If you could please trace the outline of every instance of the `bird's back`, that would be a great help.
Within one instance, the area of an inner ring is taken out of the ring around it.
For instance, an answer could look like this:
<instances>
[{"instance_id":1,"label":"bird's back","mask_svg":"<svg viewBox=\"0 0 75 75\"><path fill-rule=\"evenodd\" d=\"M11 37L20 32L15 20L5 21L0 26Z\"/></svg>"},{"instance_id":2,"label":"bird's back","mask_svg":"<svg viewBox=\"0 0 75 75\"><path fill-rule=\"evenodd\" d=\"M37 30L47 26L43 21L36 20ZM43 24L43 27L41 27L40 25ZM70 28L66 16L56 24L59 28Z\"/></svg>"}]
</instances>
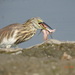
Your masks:
<instances>
[{"instance_id":1,"label":"bird's back","mask_svg":"<svg viewBox=\"0 0 75 75\"><path fill-rule=\"evenodd\" d=\"M22 24L16 23L17 24L12 24L5 27L1 29L0 30L0 45L5 45L6 46L7 45L18 44L25 41L29 39L34 35L36 30L34 29L32 25L28 23L26 24L27 23Z\"/></svg>"},{"instance_id":2,"label":"bird's back","mask_svg":"<svg viewBox=\"0 0 75 75\"><path fill-rule=\"evenodd\" d=\"M8 45L13 43L17 40L15 40L16 33L17 35L18 29L22 28L21 27L21 24L15 23L17 24L12 24L5 27L1 29L0 30L0 45Z\"/></svg>"},{"instance_id":3,"label":"bird's back","mask_svg":"<svg viewBox=\"0 0 75 75\"><path fill-rule=\"evenodd\" d=\"M1 29L0 30L0 44L2 42L4 38L7 38L8 39L13 36L14 32L19 29L20 29L20 28L22 24L16 23L14 24L12 24L5 27Z\"/></svg>"}]
</instances>

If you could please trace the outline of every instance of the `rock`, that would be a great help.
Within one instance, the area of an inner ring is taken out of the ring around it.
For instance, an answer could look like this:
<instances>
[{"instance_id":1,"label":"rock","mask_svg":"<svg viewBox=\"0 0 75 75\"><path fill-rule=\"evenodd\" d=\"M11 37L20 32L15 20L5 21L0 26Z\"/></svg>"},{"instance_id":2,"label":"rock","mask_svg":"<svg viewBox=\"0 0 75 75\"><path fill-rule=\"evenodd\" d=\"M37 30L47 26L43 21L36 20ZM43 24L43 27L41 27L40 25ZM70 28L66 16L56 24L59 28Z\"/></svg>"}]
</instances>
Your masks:
<instances>
[{"instance_id":1,"label":"rock","mask_svg":"<svg viewBox=\"0 0 75 75\"><path fill-rule=\"evenodd\" d=\"M72 56L68 54L65 52L64 53L61 59L63 60L66 59L68 60L72 59Z\"/></svg>"},{"instance_id":2,"label":"rock","mask_svg":"<svg viewBox=\"0 0 75 75\"><path fill-rule=\"evenodd\" d=\"M49 39L51 40L47 40L46 43L50 43L51 44L52 43L57 44L61 44L62 42L58 40L54 39Z\"/></svg>"},{"instance_id":3,"label":"rock","mask_svg":"<svg viewBox=\"0 0 75 75\"><path fill-rule=\"evenodd\" d=\"M63 75L61 74L66 75L75 75L75 42L73 42L69 41L69 42L56 40L54 39L50 39L52 40L48 40L43 43L37 45L24 49L17 49L19 48L15 49L0 49L0 75ZM64 59L70 59L68 60L61 60L61 58Z\"/></svg>"},{"instance_id":4,"label":"rock","mask_svg":"<svg viewBox=\"0 0 75 75\"><path fill-rule=\"evenodd\" d=\"M0 53L14 53L24 50L22 48L0 48Z\"/></svg>"}]
</instances>

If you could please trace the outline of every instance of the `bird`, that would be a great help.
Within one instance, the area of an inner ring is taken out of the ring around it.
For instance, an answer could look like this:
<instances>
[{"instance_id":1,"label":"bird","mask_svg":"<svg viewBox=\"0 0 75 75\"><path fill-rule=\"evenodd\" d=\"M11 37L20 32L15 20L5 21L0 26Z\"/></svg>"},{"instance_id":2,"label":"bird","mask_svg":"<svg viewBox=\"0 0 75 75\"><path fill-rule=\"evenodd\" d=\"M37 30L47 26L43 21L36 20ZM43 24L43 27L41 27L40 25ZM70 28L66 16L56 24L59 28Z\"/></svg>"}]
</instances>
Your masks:
<instances>
[{"instance_id":1,"label":"bird","mask_svg":"<svg viewBox=\"0 0 75 75\"><path fill-rule=\"evenodd\" d=\"M48 35L51 33L55 32L55 29L53 29L48 25L39 17L34 17L29 19L24 23L23 24L17 23L11 24L7 26L2 28L1 30L0 28L0 47L3 48L10 48L15 45L17 45L28 40L34 36L38 29L39 30L40 28L40 31L41 29L44 35L44 39L46 40Z\"/></svg>"}]
</instances>

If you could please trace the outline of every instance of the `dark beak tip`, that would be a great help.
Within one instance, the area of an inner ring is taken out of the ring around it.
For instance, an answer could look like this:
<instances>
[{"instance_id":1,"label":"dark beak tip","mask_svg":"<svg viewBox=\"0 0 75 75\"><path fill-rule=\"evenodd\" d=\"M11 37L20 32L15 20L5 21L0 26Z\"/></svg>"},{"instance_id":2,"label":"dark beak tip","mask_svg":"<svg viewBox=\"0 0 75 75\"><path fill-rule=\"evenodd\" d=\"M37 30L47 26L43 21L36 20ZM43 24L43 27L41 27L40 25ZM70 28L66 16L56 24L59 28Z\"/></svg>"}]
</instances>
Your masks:
<instances>
[{"instance_id":1,"label":"dark beak tip","mask_svg":"<svg viewBox=\"0 0 75 75\"><path fill-rule=\"evenodd\" d=\"M49 25L44 22L42 23L44 24L49 28L53 30L53 27L52 29Z\"/></svg>"}]
</instances>

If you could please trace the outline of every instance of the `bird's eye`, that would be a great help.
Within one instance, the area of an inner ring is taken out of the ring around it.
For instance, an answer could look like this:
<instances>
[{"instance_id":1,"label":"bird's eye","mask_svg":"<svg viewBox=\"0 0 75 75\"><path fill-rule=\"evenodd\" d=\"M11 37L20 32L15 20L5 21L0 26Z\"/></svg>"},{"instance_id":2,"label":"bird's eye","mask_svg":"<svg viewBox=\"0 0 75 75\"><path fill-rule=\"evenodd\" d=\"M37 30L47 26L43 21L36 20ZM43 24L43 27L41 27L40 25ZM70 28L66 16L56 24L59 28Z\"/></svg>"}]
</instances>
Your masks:
<instances>
[{"instance_id":1,"label":"bird's eye","mask_svg":"<svg viewBox=\"0 0 75 75\"><path fill-rule=\"evenodd\" d=\"M44 24L42 23L38 23L41 25L44 27Z\"/></svg>"},{"instance_id":2,"label":"bird's eye","mask_svg":"<svg viewBox=\"0 0 75 75\"><path fill-rule=\"evenodd\" d=\"M43 24L41 22L37 24Z\"/></svg>"}]
</instances>

